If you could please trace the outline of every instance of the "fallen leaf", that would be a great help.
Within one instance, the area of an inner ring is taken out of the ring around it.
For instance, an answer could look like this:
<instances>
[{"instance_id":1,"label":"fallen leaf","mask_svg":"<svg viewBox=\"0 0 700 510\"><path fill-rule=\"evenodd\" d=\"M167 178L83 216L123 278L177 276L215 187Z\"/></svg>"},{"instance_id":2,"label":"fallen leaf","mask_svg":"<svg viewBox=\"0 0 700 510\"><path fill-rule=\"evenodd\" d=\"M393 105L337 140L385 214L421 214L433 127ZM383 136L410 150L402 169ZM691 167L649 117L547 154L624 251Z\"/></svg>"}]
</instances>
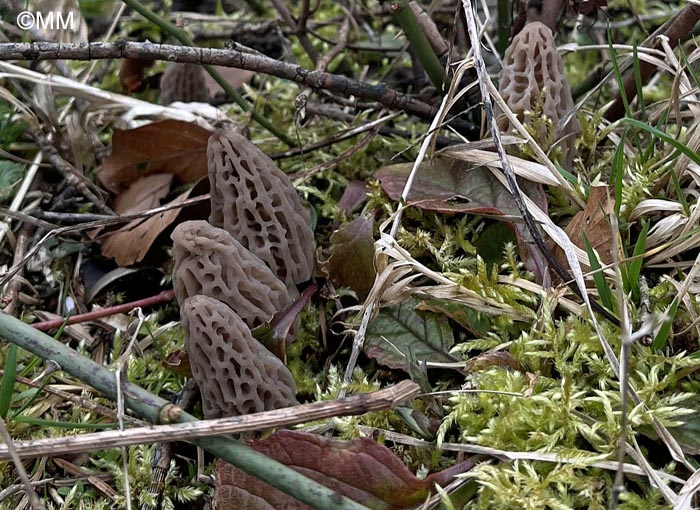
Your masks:
<instances>
[{"instance_id":1,"label":"fallen leaf","mask_svg":"<svg viewBox=\"0 0 700 510\"><path fill-rule=\"evenodd\" d=\"M153 242L180 214L180 208L174 208L143 220L142 219L134 220L118 231L111 233L102 246L101 253L108 258L113 258L118 265L123 267L131 265L142 260L148 252ZM193 189L189 189L174 199L169 204L181 203L188 198Z\"/></svg>"},{"instance_id":2,"label":"fallen leaf","mask_svg":"<svg viewBox=\"0 0 700 510\"><path fill-rule=\"evenodd\" d=\"M100 181L107 189L118 195L134 181L143 177L156 173L173 174L180 183L192 183L207 175L207 162L206 151L208 139L211 132L194 124L175 120L164 120L131 130L115 130L112 139L112 152L97 174Z\"/></svg>"},{"instance_id":3,"label":"fallen leaf","mask_svg":"<svg viewBox=\"0 0 700 510\"><path fill-rule=\"evenodd\" d=\"M358 217L335 231L330 238L331 245L330 250L331 254L327 265L329 277L336 285L348 287L356 292L360 299L364 301L374 282L376 273L373 261L374 255L373 221L369 219Z\"/></svg>"},{"instance_id":4,"label":"fallen leaf","mask_svg":"<svg viewBox=\"0 0 700 510\"><path fill-rule=\"evenodd\" d=\"M409 193L407 203L418 208L443 213L466 213L486 215L507 221L516 234L520 257L527 269L531 271L542 281L545 273L545 262L535 245L525 225L519 221L515 223L511 220L519 220L521 215L516 203L508 189L502 185L488 168L481 166L471 168L469 163L444 155L422 163ZM411 163L386 166L379 169L373 176L380 181L383 190L393 200L399 200L412 167ZM520 190L531 199L546 213L547 203L543 188L540 184L518 179Z\"/></svg>"},{"instance_id":5,"label":"fallen leaf","mask_svg":"<svg viewBox=\"0 0 700 510\"><path fill-rule=\"evenodd\" d=\"M118 214L123 215L131 214L143 211L159 206L161 200L167 196L173 179L172 174L153 174L133 181L126 190L121 193L115 200L114 209Z\"/></svg>"},{"instance_id":6,"label":"fallen leaf","mask_svg":"<svg viewBox=\"0 0 700 510\"><path fill-rule=\"evenodd\" d=\"M471 461L431 475L422 480L415 477L389 449L368 438L360 438L349 441L335 440L304 432L280 430L267 439L250 442L252 448L292 468L310 478L354 501L375 510L395 510L411 508L424 502L436 483L444 487L456 474L467 471L475 464ZM218 510L303 510L311 508L260 480L220 460L217 464L217 483L214 505Z\"/></svg>"},{"instance_id":7,"label":"fallen leaf","mask_svg":"<svg viewBox=\"0 0 700 510\"><path fill-rule=\"evenodd\" d=\"M470 213L497 216L519 214L514 200L506 188L484 167L470 168L465 162L443 157L436 157L421 164L408 196L407 203L418 208L444 213ZM413 164L411 163L402 163L382 167L373 176L380 181L383 190L393 200L399 201Z\"/></svg>"},{"instance_id":8,"label":"fallen leaf","mask_svg":"<svg viewBox=\"0 0 700 510\"><path fill-rule=\"evenodd\" d=\"M484 314L480 313L459 301L429 297L420 301L416 306L416 310L435 312L446 316L457 323L475 336L480 337L486 334L490 328L490 322Z\"/></svg>"},{"instance_id":9,"label":"fallen leaf","mask_svg":"<svg viewBox=\"0 0 700 510\"><path fill-rule=\"evenodd\" d=\"M368 326L364 346L365 353L383 365L396 369L407 370L407 352L418 362L439 362L448 363L458 360L447 353L455 342L452 329L446 317L429 312L420 313L415 310L420 301L412 297L399 304L382 309Z\"/></svg>"},{"instance_id":10,"label":"fallen leaf","mask_svg":"<svg viewBox=\"0 0 700 510\"><path fill-rule=\"evenodd\" d=\"M190 363L188 353L183 350L175 350L177 351L170 352L162 362L162 366L173 373L186 377L192 377Z\"/></svg>"},{"instance_id":11,"label":"fallen leaf","mask_svg":"<svg viewBox=\"0 0 700 510\"><path fill-rule=\"evenodd\" d=\"M577 213L566 227L565 231L574 245L585 250L583 238L584 234L598 254L599 259L602 264L612 264L612 231L609 221L609 217L613 210L614 204L608 192L608 186L590 186L589 191L589 196L584 210ZM555 256L564 267L568 267L568 262L562 249L557 247L553 250ZM591 269L583 264L582 268L585 273Z\"/></svg>"},{"instance_id":12,"label":"fallen leaf","mask_svg":"<svg viewBox=\"0 0 700 510\"><path fill-rule=\"evenodd\" d=\"M354 210L367 200L367 187L364 181L351 181L346 187L343 194L338 202L338 206L340 209L346 216L351 214Z\"/></svg>"}]
</instances>

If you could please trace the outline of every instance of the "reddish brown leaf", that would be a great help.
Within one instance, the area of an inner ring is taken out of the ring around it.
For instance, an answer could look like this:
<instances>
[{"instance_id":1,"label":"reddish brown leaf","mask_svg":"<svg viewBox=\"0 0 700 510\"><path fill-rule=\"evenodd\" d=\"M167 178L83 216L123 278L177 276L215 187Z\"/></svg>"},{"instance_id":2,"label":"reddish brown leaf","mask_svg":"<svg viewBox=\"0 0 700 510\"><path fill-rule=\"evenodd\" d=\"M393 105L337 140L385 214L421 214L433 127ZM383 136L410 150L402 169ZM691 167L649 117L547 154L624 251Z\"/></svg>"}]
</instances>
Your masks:
<instances>
[{"instance_id":1,"label":"reddish brown leaf","mask_svg":"<svg viewBox=\"0 0 700 510\"><path fill-rule=\"evenodd\" d=\"M364 300L373 284L376 272L373 264L374 254L373 221L360 217L343 226L333 233L330 238L331 246L331 253L328 263L329 278L337 285L348 287L355 291L360 299Z\"/></svg>"},{"instance_id":2,"label":"reddish brown leaf","mask_svg":"<svg viewBox=\"0 0 700 510\"><path fill-rule=\"evenodd\" d=\"M114 259L119 266L128 266L140 261L145 257L154 241L178 216L180 209L174 208L143 220L139 219L131 222L121 229L111 234L102 245L102 254L106 257ZM180 195L170 202L170 204L180 203L188 198L192 190L190 189Z\"/></svg>"},{"instance_id":3,"label":"reddish brown leaf","mask_svg":"<svg viewBox=\"0 0 700 510\"><path fill-rule=\"evenodd\" d=\"M159 206L161 200L167 196L173 178L172 174L155 174L138 179L131 183L127 189L115 199L114 209L118 214L123 215L131 214L143 211Z\"/></svg>"},{"instance_id":4,"label":"reddish brown leaf","mask_svg":"<svg viewBox=\"0 0 700 510\"><path fill-rule=\"evenodd\" d=\"M362 438L349 441L339 441L303 432L280 430L267 439L252 442L251 446L256 450L292 468L347 497L374 510L388 510L410 508L423 502L435 484L446 485L456 473L468 470L473 464L464 465L432 475L422 480L417 479L389 449L368 438ZM310 508L278 490L220 460L217 466L218 483L215 498L215 507L219 510L302 510Z\"/></svg>"},{"instance_id":5,"label":"reddish brown leaf","mask_svg":"<svg viewBox=\"0 0 700 510\"><path fill-rule=\"evenodd\" d=\"M192 374L188 355L186 351L182 350L175 350L177 351L170 352L162 362L163 367L179 375L186 377L192 377Z\"/></svg>"},{"instance_id":6,"label":"reddish brown leaf","mask_svg":"<svg viewBox=\"0 0 700 510\"><path fill-rule=\"evenodd\" d=\"M344 191L342 196L338 203L338 206L345 215L349 215L367 199L367 185L362 181L353 181L349 183Z\"/></svg>"},{"instance_id":7,"label":"reddish brown leaf","mask_svg":"<svg viewBox=\"0 0 700 510\"><path fill-rule=\"evenodd\" d=\"M589 197L585 209L577 213L565 229L573 244L585 250L583 235L587 238L591 245L596 251L602 264L612 264L612 230L608 219L614 208L614 203L610 198L607 186L591 186L589 190ZM558 246L554 251L555 256L565 268L569 266L563 251ZM588 266L581 266L585 272L589 270Z\"/></svg>"},{"instance_id":8,"label":"reddish brown leaf","mask_svg":"<svg viewBox=\"0 0 700 510\"><path fill-rule=\"evenodd\" d=\"M98 177L105 188L118 195L132 182L142 177L156 173L173 174L180 183L192 183L207 175L206 147L210 132L194 124L173 120L165 120L127 131L115 130L112 139L112 153L98 172Z\"/></svg>"},{"instance_id":9,"label":"reddish brown leaf","mask_svg":"<svg viewBox=\"0 0 700 510\"><path fill-rule=\"evenodd\" d=\"M520 212L511 194L486 167L471 167L467 162L445 157L437 157L421 164L408 196L408 204L423 209L444 213L465 213L489 215L496 217L507 217L520 218ZM532 271L541 280L544 274L544 262L523 222L518 222L512 225L517 237L519 253L528 270ZM392 200L399 200L412 166L408 163L392 165L381 168L373 176L380 181L383 190ZM528 181L519 180L521 190L546 212L547 203L542 186Z\"/></svg>"}]
</instances>

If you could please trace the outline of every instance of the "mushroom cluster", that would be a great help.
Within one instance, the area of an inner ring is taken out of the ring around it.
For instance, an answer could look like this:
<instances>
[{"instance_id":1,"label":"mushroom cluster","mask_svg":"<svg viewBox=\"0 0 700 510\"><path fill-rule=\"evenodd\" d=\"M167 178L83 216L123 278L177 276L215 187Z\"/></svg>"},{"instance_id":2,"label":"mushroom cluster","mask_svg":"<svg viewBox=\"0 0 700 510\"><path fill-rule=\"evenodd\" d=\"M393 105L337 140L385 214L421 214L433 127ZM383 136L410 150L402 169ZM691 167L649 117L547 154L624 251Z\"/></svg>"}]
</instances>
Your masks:
<instances>
[{"instance_id":1,"label":"mushroom cluster","mask_svg":"<svg viewBox=\"0 0 700 510\"><path fill-rule=\"evenodd\" d=\"M201 390L205 418L213 418L252 413L296 405L294 379L284 363L253 337L251 330L270 320L275 313L290 303L297 291L294 285L310 279L313 262L314 240L308 213L302 205L290 181L263 152L241 134L232 133L215 133L209 140L207 154L211 196L211 212L209 221L190 221L180 224L172 233L174 264L173 279L185 335L185 346L189 356L193 377Z\"/></svg>"}]
</instances>

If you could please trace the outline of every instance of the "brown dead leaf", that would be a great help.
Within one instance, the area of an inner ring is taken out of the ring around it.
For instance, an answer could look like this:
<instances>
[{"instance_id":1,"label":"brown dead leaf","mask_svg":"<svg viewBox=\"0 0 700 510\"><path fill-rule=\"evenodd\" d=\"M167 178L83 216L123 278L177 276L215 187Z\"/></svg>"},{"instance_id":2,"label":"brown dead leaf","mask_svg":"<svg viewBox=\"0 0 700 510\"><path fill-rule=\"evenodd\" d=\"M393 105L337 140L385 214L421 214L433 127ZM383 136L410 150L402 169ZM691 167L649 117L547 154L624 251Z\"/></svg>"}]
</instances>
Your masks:
<instances>
[{"instance_id":1,"label":"brown dead leaf","mask_svg":"<svg viewBox=\"0 0 700 510\"><path fill-rule=\"evenodd\" d=\"M140 219L132 221L123 228L111 234L104 243L101 250L103 256L114 259L119 266L128 266L140 261L145 257L156 238L176 219L180 212L180 208L174 208L148 218L144 220ZM169 204L181 203L188 198L192 189L186 191L174 199Z\"/></svg>"},{"instance_id":2,"label":"brown dead leaf","mask_svg":"<svg viewBox=\"0 0 700 510\"><path fill-rule=\"evenodd\" d=\"M590 186L589 195L585 210L578 212L567 226L565 231L574 245L585 250L583 239L584 234L597 253L602 264L612 264L612 230L608 219L614 208L614 203L609 194L608 186ZM568 263L562 249L558 248L554 250L557 258L564 267L568 267ZM586 266L582 266L584 272L591 269Z\"/></svg>"},{"instance_id":3,"label":"brown dead leaf","mask_svg":"<svg viewBox=\"0 0 700 510\"><path fill-rule=\"evenodd\" d=\"M180 183L192 183L207 175L207 164L206 151L208 139L211 132L194 124L175 120L165 120L131 130L115 130L112 139L112 153L98 172L98 178L105 188L118 195L134 181L143 177L156 173L174 174Z\"/></svg>"},{"instance_id":4,"label":"brown dead leaf","mask_svg":"<svg viewBox=\"0 0 700 510\"><path fill-rule=\"evenodd\" d=\"M162 366L168 370L184 377L192 377L192 375L188 353L183 350L175 350L177 351L170 352L162 362Z\"/></svg>"},{"instance_id":5,"label":"brown dead leaf","mask_svg":"<svg viewBox=\"0 0 700 510\"><path fill-rule=\"evenodd\" d=\"M366 183L363 181L351 181L347 186L338 202L338 206L343 213L348 216L358 207L367 200L367 195L368 189Z\"/></svg>"},{"instance_id":6,"label":"brown dead leaf","mask_svg":"<svg viewBox=\"0 0 700 510\"><path fill-rule=\"evenodd\" d=\"M173 179L173 174L154 174L139 179L132 182L126 190L115 199L114 210L121 215L133 214L159 206L161 200L167 196Z\"/></svg>"},{"instance_id":7,"label":"brown dead leaf","mask_svg":"<svg viewBox=\"0 0 700 510\"><path fill-rule=\"evenodd\" d=\"M342 441L297 431L280 430L265 440L252 441L250 447L288 466L346 497L375 510L388 510L412 508L425 500L436 483L445 486L456 474L469 470L474 464L470 462L433 474L422 480L415 477L389 449L368 438L361 438L350 441ZM217 485L214 506L219 510L303 510L309 507L254 477L223 461L217 463Z\"/></svg>"}]
</instances>

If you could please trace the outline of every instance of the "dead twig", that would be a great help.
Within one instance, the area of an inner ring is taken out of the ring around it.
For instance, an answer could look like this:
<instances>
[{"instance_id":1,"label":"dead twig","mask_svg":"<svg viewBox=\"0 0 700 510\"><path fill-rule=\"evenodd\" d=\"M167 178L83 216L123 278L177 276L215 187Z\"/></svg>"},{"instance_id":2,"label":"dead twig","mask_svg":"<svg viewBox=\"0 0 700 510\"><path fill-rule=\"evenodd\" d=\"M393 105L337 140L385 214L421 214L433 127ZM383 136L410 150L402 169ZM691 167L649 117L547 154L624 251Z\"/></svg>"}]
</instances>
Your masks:
<instances>
[{"instance_id":1,"label":"dead twig","mask_svg":"<svg viewBox=\"0 0 700 510\"><path fill-rule=\"evenodd\" d=\"M268 428L292 425L334 417L360 415L372 411L389 409L415 397L421 392L419 385L409 380L405 380L395 385L372 393L356 395L332 401L323 401L259 413L218 419L168 425L141 427L118 431L107 431L76 436L15 442L14 446L20 458L33 458L45 455L64 455L161 441L169 442L263 430ZM8 459L10 454L7 445L0 445L0 460Z\"/></svg>"},{"instance_id":2,"label":"dead twig","mask_svg":"<svg viewBox=\"0 0 700 510\"><path fill-rule=\"evenodd\" d=\"M156 295L136 301L122 304L82 314L76 315L66 318L61 318L32 324L32 327L40 331L46 331L58 328L62 326L91 321L101 318L111 316L120 313L126 313L138 307L148 307L157 305L171 300L176 296L172 289L160 293Z\"/></svg>"},{"instance_id":3,"label":"dead twig","mask_svg":"<svg viewBox=\"0 0 700 510\"><path fill-rule=\"evenodd\" d=\"M332 49L316 62L316 71L325 71L327 67L334 58L344 50L346 46L350 28L349 17L346 17L339 32L338 41ZM306 117L305 108L312 91L312 87L308 86L295 98L295 105L297 125Z\"/></svg>"},{"instance_id":4,"label":"dead twig","mask_svg":"<svg viewBox=\"0 0 700 510\"><path fill-rule=\"evenodd\" d=\"M67 185L74 187L99 210L105 214L110 215L115 215L116 213L106 205L104 199L98 196L99 190L91 190L90 187L95 187L68 162L61 157L57 150L43 132L40 127L37 126L29 129L31 135L39 145L42 152L55 169L59 171L66 181Z\"/></svg>"},{"instance_id":5,"label":"dead twig","mask_svg":"<svg viewBox=\"0 0 700 510\"><path fill-rule=\"evenodd\" d=\"M325 90L377 102L390 109L400 110L423 119L432 120L437 112L435 107L381 84L375 85L321 71L312 71L300 66L279 61L264 56L254 55L232 49L217 49L155 44L148 42L139 43L135 42L118 41L114 43L84 43L68 44L46 43L18 43L0 45L0 60L50 60L63 59L84 60L124 58L147 59L186 63L196 63L204 65L217 65L255 71L309 86L315 90ZM472 123L459 119L454 119L450 124L470 138L479 137L480 128Z\"/></svg>"},{"instance_id":6,"label":"dead twig","mask_svg":"<svg viewBox=\"0 0 700 510\"><path fill-rule=\"evenodd\" d=\"M301 16L297 24L283 0L272 0L272 3L282 19L291 29L297 37L300 43L313 63L316 64L318 60L318 52L309 39L307 35L306 20L308 16L309 0L304 0L303 5L303 10L306 14Z\"/></svg>"},{"instance_id":7,"label":"dead twig","mask_svg":"<svg viewBox=\"0 0 700 510\"><path fill-rule=\"evenodd\" d=\"M319 172L335 167L355 154L367 146L379 132L381 126L375 126L362 140L333 159L329 161L320 164L310 169L301 171L291 175L290 177L295 180L307 178Z\"/></svg>"}]
</instances>

